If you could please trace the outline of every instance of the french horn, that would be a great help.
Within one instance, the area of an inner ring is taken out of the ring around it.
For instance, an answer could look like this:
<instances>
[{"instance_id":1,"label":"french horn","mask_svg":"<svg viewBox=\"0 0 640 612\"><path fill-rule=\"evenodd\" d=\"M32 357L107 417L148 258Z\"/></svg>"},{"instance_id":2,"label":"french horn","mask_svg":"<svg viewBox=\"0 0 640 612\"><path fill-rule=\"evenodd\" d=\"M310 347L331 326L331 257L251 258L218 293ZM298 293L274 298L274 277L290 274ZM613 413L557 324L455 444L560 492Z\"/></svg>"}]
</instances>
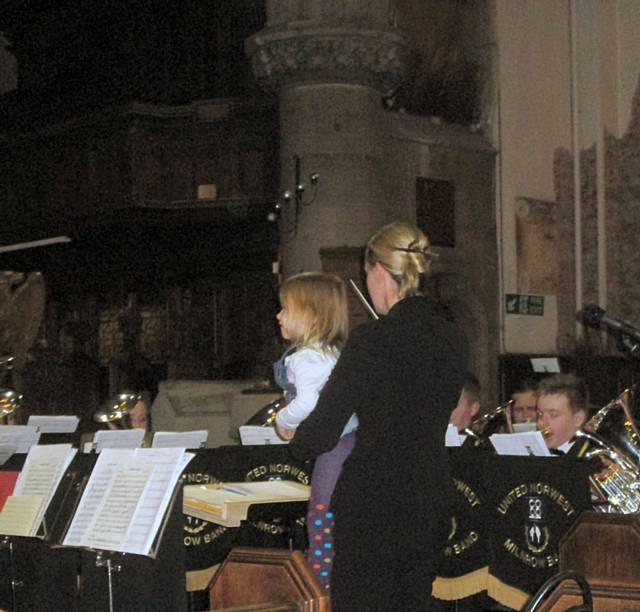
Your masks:
<instances>
[{"instance_id":1,"label":"french horn","mask_svg":"<svg viewBox=\"0 0 640 612\"><path fill-rule=\"evenodd\" d=\"M577 442L584 441L579 455L588 458L601 457L605 469L590 477L591 490L596 500L593 507L598 512L633 513L640 510L640 432L638 428L639 423L637 406L632 406L630 401L634 398L635 386L625 390L616 398L604 406L580 429L576 433Z\"/></svg>"}]
</instances>

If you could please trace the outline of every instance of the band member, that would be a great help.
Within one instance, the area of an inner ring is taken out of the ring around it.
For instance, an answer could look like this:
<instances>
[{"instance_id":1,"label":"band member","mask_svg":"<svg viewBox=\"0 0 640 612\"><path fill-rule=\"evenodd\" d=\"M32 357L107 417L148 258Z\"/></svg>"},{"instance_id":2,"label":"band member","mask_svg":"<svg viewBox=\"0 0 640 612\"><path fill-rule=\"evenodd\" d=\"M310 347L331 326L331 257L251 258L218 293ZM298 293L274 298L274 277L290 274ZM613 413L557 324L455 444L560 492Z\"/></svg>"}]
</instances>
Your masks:
<instances>
[{"instance_id":1,"label":"band member","mask_svg":"<svg viewBox=\"0 0 640 612\"><path fill-rule=\"evenodd\" d=\"M335 559L331 583L333 612L408 610L428 610L430 587L450 525L451 505L454 494L446 447L443 442L452 407L457 402L464 382L466 345L450 323L437 316L429 299L419 294L420 279L428 272L432 255L428 240L420 230L408 224L396 223L384 227L369 240L364 257L368 291L380 319L367 322L353 331L313 411L300 426L289 448L296 457L312 458L334 447L344 427L354 412L360 421L353 450L344 465L331 501L335 514Z\"/></svg>"},{"instance_id":2,"label":"band member","mask_svg":"<svg viewBox=\"0 0 640 612\"><path fill-rule=\"evenodd\" d=\"M538 415L537 426L539 430L544 432L547 448L566 453L572 447L574 435L586 420L588 413L588 395L586 387L582 381L574 375L567 375L555 375L542 379L538 386L538 396L537 405Z\"/></svg>"},{"instance_id":3,"label":"band member","mask_svg":"<svg viewBox=\"0 0 640 612\"><path fill-rule=\"evenodd\" d=\"M460 431L469 427L480 408L480 394L481 388L478 379L468 372L465 379L462 391L455 409L451 413L449 423L453 425Z\"/></svg>"},{"instance_id":4,"label":"band member","mask_svg":"<svg viewBox=\"0 0 640 612\"><path fill-rule=\"evenodd\" d=\"M534 423L537 419L537 383L529 379L522 380L512 394L511 398L514 402L511 407L511 420L512 424L516 424L529 422Z\"/></svg>"},{"instance_id":5,"label":"band member","mask_svg":"<svg viewBox=\"0 0 640 612\"><path fill-rule=\"evenodd\" d=\"M287 405L276 414L276 428L281 438L292 439L299 424L314 410L320 392L335 365L340 349L346 340L348 329L348 310L345 285L340 278L330 274L311 272L296 275L286 280L280 290L281 309L277 316L283 338L292 343L275 367L276 382L284 388ZM330 506L331 496L343 462L352 450L357 422L354 416L344 428L342 437L334 449L321 455L315 462L311 480L311 491L306 520L309 539L307 559L322 584L328 588L333 558L333 543L332 538L333 516Z\"/></svg>"}]
</instances>

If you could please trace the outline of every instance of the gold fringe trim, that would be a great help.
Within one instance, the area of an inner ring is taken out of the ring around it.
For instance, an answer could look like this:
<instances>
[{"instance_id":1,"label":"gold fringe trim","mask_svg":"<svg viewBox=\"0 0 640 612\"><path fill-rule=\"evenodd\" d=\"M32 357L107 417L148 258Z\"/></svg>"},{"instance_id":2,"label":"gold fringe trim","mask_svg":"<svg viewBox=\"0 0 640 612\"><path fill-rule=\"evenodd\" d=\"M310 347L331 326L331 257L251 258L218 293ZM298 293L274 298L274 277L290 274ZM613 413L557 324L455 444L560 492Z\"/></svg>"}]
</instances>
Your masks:
<instances>
[{"instance_id":1,"label":"gold fringe trim","mask_svg":"<svg viewBox=\"0 0 640 612\"><path fill-rule=\"evenodd\" d=\"M501 604L518 610L522 609L531 596L525 592L515 587L509 585L503 582L494 576L489 574L487 581L487 594L492 598Z\"/></svg>"},{"instance_id":2,"label":"gold fringe trim","mask_svg":"<svg viewBox=\"0 0 640 612\"><path fill-rule=\"evenodd\" d=\"M432 595L439 599L450 601L465 598L483 591L487 589L488 566L486 566L455 578L450 578L437 576L432 585Z\"/></svg>"},{"instance_id":3,"label":"gold fringe trim","mask_svg":"<svg viewBox=\"0 0 640 612\"><path fill-rule=\"evenodd\" d=\"M217 564L202 570L195 570L186 572L186 586L188 592L197 591L201 591L207 589L215 572L220 566L222 564Z\"/></svg>"}]
</instances>

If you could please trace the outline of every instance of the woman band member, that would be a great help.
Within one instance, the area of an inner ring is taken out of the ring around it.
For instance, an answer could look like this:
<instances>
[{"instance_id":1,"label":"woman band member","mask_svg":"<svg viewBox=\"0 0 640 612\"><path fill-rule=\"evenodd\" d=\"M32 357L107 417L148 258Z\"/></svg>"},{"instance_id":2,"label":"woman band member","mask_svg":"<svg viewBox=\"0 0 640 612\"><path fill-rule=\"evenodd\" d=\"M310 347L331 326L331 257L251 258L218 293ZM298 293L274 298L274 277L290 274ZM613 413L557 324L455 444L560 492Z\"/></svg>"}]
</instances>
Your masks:
<instances>
[{"instance_id":1,"label":"woman band member","mask_svg":"<svg viewBox=\"0 0 640 612\"><path fill-rule=\"evenodd\" d=\"M420 230L408 224L396 223L385 226L369 240L364 259L368 290L376 311L385 316L354 329L313 411L299 427L290 447L293 454L302 458L314 457L335 447L346 423L355 412L360 422L353 451L344 464L332 500L335 523L335 559L331 584L333 612L412 610L421 611L429 608L431 584L448 530L453 486L443 442L451 410L460 395L465 373L466 344L450 323L436 316L429 299L419 294L420 279L429 271L431 256L428 240Z\"/></svg>"}]
</instances>

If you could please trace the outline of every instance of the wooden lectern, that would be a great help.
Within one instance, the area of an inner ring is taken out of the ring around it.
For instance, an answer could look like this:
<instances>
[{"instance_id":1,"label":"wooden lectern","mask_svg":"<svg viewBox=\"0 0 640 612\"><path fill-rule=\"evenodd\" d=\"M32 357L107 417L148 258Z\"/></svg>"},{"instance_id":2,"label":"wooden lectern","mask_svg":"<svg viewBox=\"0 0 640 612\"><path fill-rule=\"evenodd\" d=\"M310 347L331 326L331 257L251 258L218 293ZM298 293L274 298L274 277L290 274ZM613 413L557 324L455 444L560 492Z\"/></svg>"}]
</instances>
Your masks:
<instances>
[{"instance_id":1,"label":"wooden lectern","mask_svg":"<svg viewBox=\"0 0 640 612\"><path fill-rule=\"evenodd\" d=\"M280 549L256 548L233 548L212 579L209 589L210 610L221 611L241 610L321 612L330 612L330 598L326 589L321 586L308 566L301 551L291 551Z\"/></svg>"},{"instance_id":2,"label":"wooden lectern","mask_svg":"<svg viewBox=\"0 0 640 612\"><path fill-rule=\"evenodd\" d=\"M573 570L583 574L592 590L594 612L623 612L640 610L640 514L610 514L585 511L560 541L559 560L560 571ZM583 601L579 589L575 583L566 582L559 585L537 610L548 612L560 612Z\"/></svg>"}]
</instances>

